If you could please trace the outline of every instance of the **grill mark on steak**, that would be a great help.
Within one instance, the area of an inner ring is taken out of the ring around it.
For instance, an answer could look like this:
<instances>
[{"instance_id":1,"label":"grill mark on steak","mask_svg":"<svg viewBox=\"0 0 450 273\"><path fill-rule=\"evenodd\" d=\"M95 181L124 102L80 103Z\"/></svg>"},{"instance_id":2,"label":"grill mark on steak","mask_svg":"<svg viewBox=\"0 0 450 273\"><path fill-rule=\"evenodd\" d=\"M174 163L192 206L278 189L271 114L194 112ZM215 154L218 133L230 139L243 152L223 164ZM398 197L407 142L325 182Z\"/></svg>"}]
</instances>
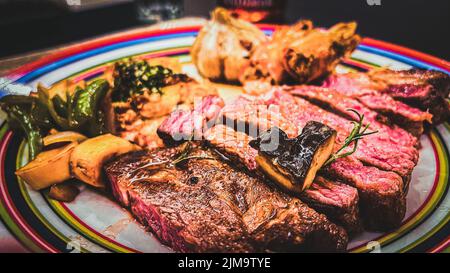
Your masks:
<instances>
[{"instance_id":1,"label":"grill mark on steak","mask_svg":"<svg viewBox=\"0 0 450 273\"><path fill-rule=\"evenodd\" d=\"M167 148L148 151L133 152L119 157L105 165L105 171L110 182L113 195L123 206L127 207L140 222L146 226L163 242L177 251L188 252L239 252L272 251L345 251L348 239L344 230L329 221L325 216L318 213L301 202L267 186L261 181L235 169L219 160L201 159L191 159L181 167L166 166L162 169L151 169L139 168L151 162L161 162L173 160L179 152L179 148ZM216 156L211 151L195 147L191 155ZM196 183L191 183L194 176Z\"/></svg>"},{"instance_id":2,"label":"grill mark on steak","mask_svg":"<svg viewBox=\"0 0 450 273\"><path fill-rule=\"evenodd\" d=\"M332 182L322 177L317 176L309 189L305 190L302 194L297 196L299 198L317 211L326 215L329 219L345 228L349 234L354 234L361 231L362 227L359 216L358 201L359 200L357 190L350 186L337 182ZM262 172L258 169L255 159L258 153L256 150L249 146L249 142L252 138L244 133L235 131L231 128L224 125L217 125L206 131L205 138L211 146L218 150L229 158L236 164L242 167L251 174L267 181L267 179Z\"/></svg>"},{"instance_id":3,"label":"grill mark on steak","mask_svg":"<svg viewBox=\"0 0 450 273\"><path fill-rule=\"evenodd\" d=\"M321 174L332 180L337 179L358 189L360 200L360 210L367 228L375 230L389 230L400 225L406 210L406 185L400 176L394 172L381 170L376 167L365 166L360 160L371 163L372 158L377 159L378 155L373 153L380 151L372 149L370 154L361 153L337 160L321 171ZM250 128L258 128L265 130L277 125L291 137L296 136L299 130L294 127L300 127L310 120L316 120L324 123L335 129L340 129L342 136L342 127L348 126L349 121L325 111L301 99L294 97L283 91L277 89L259 98L244 96L239 97L232 106L227 105L221 110L225 120L238 120L242 123L247 123ZM403 154L401 164L415 164L404 159ZM391 152L387 149L383 152L387 157ZM381 142L379 149L384 149L385 144ZM258 111L270 112L256 115ZM364 149L364 141L358 150ZM405 183L410 176L410 172L405 178ZM265 104L269 106L265 108L259 106ZM341 145L338 141L336 149ZM336 118L341 121L336 123ZM410 166L411 171L413 166Z\"/></svg>"}]
</instances>

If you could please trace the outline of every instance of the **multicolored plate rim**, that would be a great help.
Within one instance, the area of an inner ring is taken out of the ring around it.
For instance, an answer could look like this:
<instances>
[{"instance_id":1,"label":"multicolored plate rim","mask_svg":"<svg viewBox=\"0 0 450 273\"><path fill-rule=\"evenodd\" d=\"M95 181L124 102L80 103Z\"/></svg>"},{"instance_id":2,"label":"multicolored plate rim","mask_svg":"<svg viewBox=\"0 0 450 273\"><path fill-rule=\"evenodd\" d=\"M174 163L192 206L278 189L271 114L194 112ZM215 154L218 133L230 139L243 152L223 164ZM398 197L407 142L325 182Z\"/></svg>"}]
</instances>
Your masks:
<instances>
[{"instance_id":1,"label":"multicolored plate rim","mask_svg":"<svg viewBox=\"0 0 450 273\"><path fill-rule=\"evenodd\" d=\"M71 232L98 246L100 250L119 252L140 252L140 250L110 237L92 227L66 204L47 198L46 193L41 193L44 203L38 205L33 202L28 186L17 178L14 171L26 161L26 150L23 140L12 133L6 124L2 124L0 132L0 216L5 225L18 240L32 252L64 252L71 251L70 243L72 238L58 228L64 224ZM403 221L402 226L397 230L372 237L382 249L404 252L435 252L450 251L450 215L449 211L450 197L448 192L449 160L448 144L450 140L450 126L446 124L440 126L421 139L429 147L428 151L435 167L434 181L430 185L423 203ZM161 30L141 30L124 34L118 34L68 47L47 57L20 67L9 74L10 80L25 84L34 84L37 79L54 71L88 58L122 49L126 50L142 44L174 39L193 39L201 26L192 26ZM450 74L450 62L400 46L368 38L365 38L351 58L344 61L341 67L348 70L363 70L393 62L404 68L413 67L440 70ZM139 52L130 52L145 58L168 56L178 58L183 62L188 61L189 45L160 48ZM94 78L102 74L108 64L115 60L110 58L106 61L74 71L67 75L75 81ZM371 250L366 241L354 242L349 250L355 252L367 252ZM42 214L39 206L43 206L59 218L52 222ZM269 35L276 26L270 25L259 25ZM420 236L416 236L410 231L422 229ZM82 246L80 252L89 252L93 250ZM405 241L404 245L393 247L401 240Z\"/></svg>"}]
</instances>

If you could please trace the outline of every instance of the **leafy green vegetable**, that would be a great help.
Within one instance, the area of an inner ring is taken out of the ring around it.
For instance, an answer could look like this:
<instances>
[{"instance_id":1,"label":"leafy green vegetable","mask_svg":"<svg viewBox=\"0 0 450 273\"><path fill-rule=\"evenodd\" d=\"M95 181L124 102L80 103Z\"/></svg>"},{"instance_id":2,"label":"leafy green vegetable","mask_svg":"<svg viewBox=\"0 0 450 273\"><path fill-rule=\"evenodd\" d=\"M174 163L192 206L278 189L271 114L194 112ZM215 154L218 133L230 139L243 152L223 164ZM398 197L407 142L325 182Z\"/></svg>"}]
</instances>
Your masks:
<instances>
[{"instance_id":1,"label":"leafy green vegetable","mask_svg":"<svg viewBox=\"0 0 450 273\"><path fill-rule=\"evenodd\" d=\"M31 106L30 113L31 118L41 130L41 132L45 132L49 130L54 127L51 117L48 110L46 106L41 103L36 97L34 102Z\"/></svg>"},{"instance_id":2,"label":"leafy green vegetable","mask_svg":"<svg viewBox=\"0 0 450 273\"><path fill-rule=\"evenodd\" d=\"M66 98L66 102L68 109L68 113L67 117L68 119L68 123L71 128L78 128L79 124L75 116L76 115L75 113L76 103L83 92L84 91L80 87L76 87L72 96L69 94L66 95L67 99Z\"/></svg>"},{"instance_id":3,"label":"leafy green vegetable","mask_svg":"<svg viewBox=\"0 0 450 273\"><path fill-rule=\"evenodd\" d=\"M22 107L18 105L13 105L8 112L9 119L13 122L17 122L26 135L29 146L29 152L31 158L35 158L42 149L43 145L42 139L43 137L40 129L29 113Z\"/></svg>"},{"instance_id":4,"label":"leafy green vegetable","mask_svg":"<svg viewBox=\"0 0 450 273\"><path fill-rule=\"evenodd\" d=\"M38 85L37 89L38 97L41 103L46 106L54 123L60 128L64 130L70 130L69 124L67 118L62 117L60 116L55 108L53 101L50 97L48 90L44 87L40 85Z\"/></svg>"}]
</instances>

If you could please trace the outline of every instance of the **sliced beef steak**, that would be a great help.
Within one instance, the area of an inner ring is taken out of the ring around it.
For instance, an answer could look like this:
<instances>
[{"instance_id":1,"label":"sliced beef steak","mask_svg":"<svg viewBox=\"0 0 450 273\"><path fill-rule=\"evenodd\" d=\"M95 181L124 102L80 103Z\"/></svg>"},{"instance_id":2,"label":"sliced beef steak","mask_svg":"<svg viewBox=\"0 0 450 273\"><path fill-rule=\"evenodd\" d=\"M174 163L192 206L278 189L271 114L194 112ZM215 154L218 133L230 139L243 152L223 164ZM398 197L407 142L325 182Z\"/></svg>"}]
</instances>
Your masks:
<instances>
[{"instance_id":1,"label":"sliced beef steak","mask_svg":"<svg viewBox=\"0 0 450 273\"><path fill-rule=\"evenodd\" d=\"M162 122L157 131L159 137L169 144L192 139L200 141L203 134L209 127L213 125L221 110L224 105L224 101L219 96L210 95L202 98L194 100L194 108L191 110L177 110L173 112Z\"/></svg>"},{"instance_id":2,"label":"sliced beef steak","mask_svg":"<svg viewBox=\"0 0 450 273\"><path fill-rule=\"evenodd\" d=\"M179 155L179 147L136 152L124 155L105 165L105 171L109 179L114 196L122 205L131 210L132 214L143 224L149 228L160 240L177 251L190 252L225 252L300 251L345 251L348 239L345 231L331 222L323 215L316 212L298 200L269 187L263 182L233 168L217 159L191 159L176 167L169 163ZM191 156L214 157L215 153L197 147L191 150Z\"/></svg>"},{"instance_id":3,"label":"sliced beef steak","mask_svg":"<svg viewBox=\"0 0 450 273\"><path fill-rule=\"evenodd\" d=\"M398 124L413 134L418 137L422 134L424 130L424 125L432 123L432 115L428 113L412 107L394 99L388 95L379 93L379 94L364 95L358 98L361 102L371 109L389 117L394 123Z\"/></svg>"},{"instance_id":4,"label":"sliced beef steak","mask_svg":"<svg viewBox=\"0 0 450 273\"><path fill-rule=\"evenodd\" d=\"M318 211L326 215L329 219L342 226L351 234L355 234L361 230L362 226L360 221L358 205L358 194L356 189L350 186L337 182L332 182L322 177L316 177L311 187L298 196L303 201L308 205ZM207 131L205 137L209 144L232 161L245 169L251 174L264 180L268 180L257 167L256 158L258 151L249 146L249 142L252 138L244 133L236 131L233 129L224 125L216 125Z\"/></svg>"},{"instance_id":5,"label":"sliced beef steak","mask_svg":"<svg viewBox=\"0 0 450 273\"><path fill-rule=\"evenodd\" d=\"M344 95L358 99L369 108L389 117L393 121L418 137L422 133L424 124L431 122L432 116L430 113L422 111L421 110L394 99L390 96L382 91L384 85L372 81L366 73L349 73L345 74L336 74L331 76L324 82L323 87L334 89Z\"/></svg>"},{"instance_id":6,"label":"sliced beef steak","mask_svg":"<svg viewBox=\"0 0 450 273\"><path fill-rule=\"evenodd\" d=\"M416 69L397 71L385 69L370 71L368 74L371 80L377 84L382 86L382 91L395 99L402 101L411 106L416 107L424 111L429 111L433 116L432 124L438 124L447 121L450 117L450 107L448 100L450 89L450 76L442 72L437 71Z\"/></svg>"},{"instance_id":7,"label":"sliced beef steak","mask_svg":"<svg viewBox=\"0 0 450 273\"><path fill-rule=\"evenodd\" d=\"M322 174L333 180L337 179L358 189L361 205L361 213L369 229L386 230L397 227L403 219L406 209L405 195L411 171L414 166L415 151L403 151L386 136L381 135L376 138L361 143L358 150L360 152L343 159L339 159L323 170ZM299 98L294 97L283 91L276 89L261 97L239 97L233 105L227 105L221 110L227 125L245 124L244 128L252 132L266 130L274 126L279 127L291 137L297 136L299 131L309 120L315 120L328 125L338 131L338 139L336 145L336 149L340 147L351 129L349 121L326 111ZM405 184L399 175L394 172L380 170L377 166L389 169L395 166L396 171L404 174ZM385 162L386 157L388 164L377 164ZM366 163L377 167L365 166Z\"/></svg>"},{"instance_id":8,"label":"sliced beef steak","mask_svg":"<svg viewBox=\"0 0 450 273\"><path fill-rule=\"evenodd\" d=\"M337 179L330 180L322 176L317 176L310 188L303 193L299 198L317 211L328 216L329 219L343 226L350 235L356 234L362 230L362 225L359 210L359 197L357 189L351 186L336 181Z\"/></svg>"},{"instance_id":9,"label":"sliced beef steak","mask_svg":"<svg viewBox=\"0 0 450 273\"><path fill-rule=\"evenodd\" d=\"M342 146L346 138L353 129L353 124L348 120L327 111L300 98L293 96L279 88L274 88L272 91L267 93L263 96L250 98L246 97L237 98L236 105L230 106L225 106L222 111L226 124L237 125L238 130L244 128L251 136L255 136L254 132L264 131L274 126L281 128L291 137L296 137L308 121L313 120L323 123L336 130L338 134L336 140L336 149ZM393 171L405 178L409 177L417 161L418 156L417 151L414 147L401 147L390 135L382 134L373 134L362 139L359 143L359 147L353 156L365 164L373 166L388 171Z\"/></svg>"},{"instance_id":10,"label":"sliced beef steak","mask_svg":"<svg viewBox=\"0 0 450 273\"><path fill-rule=\"evenodd\" d=\"M402 179L395 173L382 171L374 167L369 167L364 165L356 159L350 156L336 161L326 168L321 174L330 179L338 179L358 189L360 200L360 210L366 227L371 230L380 230L382 231L394 229L400 225L404 217L406 210L406 186Z\"/></svg>"},{"instance_id":11,"label":"sliced beef steak","mask_svg":"<svg viewBox=\"0 0 450 273\"><path fill-rule=\"evenodd\" d=\"M417 147L421 144L416 137L394 124L390 124L386 117L370 109L366 106L356 99L346 96L333 89L321 87L303 85L305 86L296 86L287 91L295 96L299 96L325 109L351 120L357 121L358 119L356 114L347 109L354 109L364 116L364 125L370 124L370 130L378 130L378 134L387 134L385 138L390 138L394 143L412 151L413 151L412 147ZM415 154L418 158L418 151L416 150Z\"/></svg>"}]
</instances>

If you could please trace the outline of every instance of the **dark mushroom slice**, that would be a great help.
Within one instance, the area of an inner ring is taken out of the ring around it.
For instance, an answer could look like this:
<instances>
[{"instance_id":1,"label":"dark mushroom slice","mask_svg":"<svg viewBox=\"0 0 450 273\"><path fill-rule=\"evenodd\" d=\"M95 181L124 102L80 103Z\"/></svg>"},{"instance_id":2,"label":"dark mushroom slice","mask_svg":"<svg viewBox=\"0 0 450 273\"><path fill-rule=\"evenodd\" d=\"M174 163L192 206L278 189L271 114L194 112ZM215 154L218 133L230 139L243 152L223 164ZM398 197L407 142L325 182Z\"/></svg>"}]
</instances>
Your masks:
<instances>
[{"instance_id":1,"label":"dark mushroom slice","mask_svg":"<svg viewBox=\"0 0 450 273\"><path fill-rule=\"evenodd\" d=\"M250 145L259 151L256 161L264 173L281 186L289 191L300 193L309 187L313 181L317 172L323 165L330 156L333 150L336 134L335 130L319 122L313 121L309 121L303 129L301 134L295 138L289 138L285 132L275 126L259 136L257 139L250 141Z\"/></svg>"}]
</instances>

